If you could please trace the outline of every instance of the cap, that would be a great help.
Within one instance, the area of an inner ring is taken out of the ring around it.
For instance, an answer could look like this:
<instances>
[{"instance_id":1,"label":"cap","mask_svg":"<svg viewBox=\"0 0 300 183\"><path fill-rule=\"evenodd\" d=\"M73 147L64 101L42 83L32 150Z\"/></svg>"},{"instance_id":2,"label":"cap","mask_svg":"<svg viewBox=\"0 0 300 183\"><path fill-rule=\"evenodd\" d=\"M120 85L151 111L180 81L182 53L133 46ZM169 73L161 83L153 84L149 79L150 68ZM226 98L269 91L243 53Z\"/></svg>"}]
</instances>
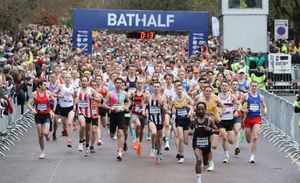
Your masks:
<instances>
[{"instance_id":1,"label":"cap","mask_svg":"<svg viewBox=\"0 0 300 183\"><path fill-rule=\"evenodd\" d=\"M218 62L217 65L219 66L223 66L223 63L222 62Z\"/></svg>"},{"instance_id":2,"label":"cap","mask_svg":"<svg viewBox=\"0 0 300 183\"><path fill-rule=\"evenodd\" d=\"M242 69L239 69L238 72L238 74L243 73L244 73L246 72Z\"/></svg>"}]
</instances>

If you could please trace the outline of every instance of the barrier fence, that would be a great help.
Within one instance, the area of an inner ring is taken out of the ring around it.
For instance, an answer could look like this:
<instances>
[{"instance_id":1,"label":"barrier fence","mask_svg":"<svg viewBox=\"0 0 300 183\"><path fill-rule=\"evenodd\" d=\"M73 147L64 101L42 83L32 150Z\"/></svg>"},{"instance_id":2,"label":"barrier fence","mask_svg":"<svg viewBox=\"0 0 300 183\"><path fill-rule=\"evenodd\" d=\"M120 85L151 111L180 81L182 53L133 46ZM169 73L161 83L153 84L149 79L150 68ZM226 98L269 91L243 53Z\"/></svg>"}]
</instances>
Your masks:
<instances>
[{"instance_id":1,"label":"barrier fence","mask_svg":"<svg viewBox=\"0 0 300 183\"><path fill-rule=\"evenodd\" d=\"M290 157L292 159L292 163L297 164L300 168L300 145L299 147L300 139L300 129L298 126L298 121L300 117L299 114L294 113L294 108L293 104L278 96L268 92L264 91L259 92L264 96L267 107L268 107L268 111L267 115L263 117L264 121L261 128L260 132L264 137L269 138L269 142L274 143L272 147L279 147L279 151L286 153L286 158Z\"/></svg>"}]
</instances>

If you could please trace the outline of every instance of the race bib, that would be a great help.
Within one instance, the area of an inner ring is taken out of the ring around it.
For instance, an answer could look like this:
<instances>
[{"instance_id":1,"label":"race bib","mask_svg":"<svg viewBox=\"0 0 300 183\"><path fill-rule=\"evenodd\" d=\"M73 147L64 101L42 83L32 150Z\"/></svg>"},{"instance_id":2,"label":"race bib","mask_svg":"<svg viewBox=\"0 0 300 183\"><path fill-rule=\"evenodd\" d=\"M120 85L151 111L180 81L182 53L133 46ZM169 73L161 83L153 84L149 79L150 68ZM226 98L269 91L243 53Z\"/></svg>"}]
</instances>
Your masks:
<instances>
[{"instance_id":1,"label":"race bib","mask_svg":"<svg viewBox=\"0 0 300 183\"><path fill-rule=\"evenodd\" d=\"M78 107L81 108L88 108L89 103L87 102L89 101L84 100L80 100L78 103Z\"/></svg>"},{"instance_id":2,"label":"race bib","mask_svg":"<svg viewBox=\"0 0 300 183\"><path fill-rule=\"evenodd\" d=\"M254 112L258 112L259 110L259 105L254 103L252 105L251 103L249 107L250 111Z\"/></svg>"},{"instance_id":3,"label":"race bib","mask_svg":"<svg viewBox=\"0 0 300 183\"><path fill-rule=\"evenodd\" d=\"M150 114L160 114L161 113L161 109L157 107L150 107L150 112L149 110Z\"/></svg>"},{"instance_id":4,"label":"race bib","mask_svg":"<svg viewBox=\"0 0 300 183\"><path fill-rule=\"evenodd\" d=\"M96 108L92 108L92 116L99 114L98 113L98 109Z\"/></svg>"},{"instance_id":5,"label":"race bib","mask_svg":"<svg viewBox=\"0 0 300 183\"><path fill-rule=\"evenodd\" d=\"M208 147L209 143L209 141L208 137L197 137L196 143L199 148L203 148Z\"/></svg>"},{"instance_id":6,"label":"race bib","mask_svg":"<svg viewBox=\"0 0 300 183\"><path fill-rule=\"evenodd\" d=\"M122 111L122 105L120 104L116 104L114 105L113 106L114 110L118 111Z\"/></svg>"},{"instance_id":7,"label":"race bib","mask_svg":"<svg viewBox=\"0 0 300 183\"><path fill-rule=\"evenodd\" d=\"M231 107L226 107L224 113L232 113L233 112L233 108Z\"/></svg>"},{"instance_id":8,"label":"race bib","mask_svg":"<svg viewBox=\"0 0 300 183\"><path fill-rule=\"evenodd\" d=\"M140 105L135 105L135 112L141 113L142 111L142 106Z\"/></svg>"},{"instance_id":9,"label":"race bib","mask_svg":"<svg viewBox=\"0 0 300 183\"><path fill-rule=\"evenodd\" d=\"M37 104L37 110L42 112L47 110L47 104Z\"/></svg>"},{"instance_id":10,"label":"race bib","mask_svg":"<svg viewBox=\"0 0 300 183\"><path fill-rule=\"evenodd\" d=\"M186 109L177 109L177 114L178 116L182 116L183 117L188 115L186 114L188 114Z\"/></svg>"},{"instance_id":11,"label":"race bib","mask_svg":"<svg viewBox=\"0 0 300 183\"><path fill-rule=\"evenodd\" d=\"M128 92L133 93L136 91L136 88L130 87L128 88Z\"/></svg>"},{"instance_id":12,"label":"race bib","mask_svg":"<svg viewBox=\"0 0 300 183\"><path fill-rule=\"evenodd\" d=\"M72 97L70 96L65 96L63 101L66 102L72 102Z\"/></svg>"}]
</instances>

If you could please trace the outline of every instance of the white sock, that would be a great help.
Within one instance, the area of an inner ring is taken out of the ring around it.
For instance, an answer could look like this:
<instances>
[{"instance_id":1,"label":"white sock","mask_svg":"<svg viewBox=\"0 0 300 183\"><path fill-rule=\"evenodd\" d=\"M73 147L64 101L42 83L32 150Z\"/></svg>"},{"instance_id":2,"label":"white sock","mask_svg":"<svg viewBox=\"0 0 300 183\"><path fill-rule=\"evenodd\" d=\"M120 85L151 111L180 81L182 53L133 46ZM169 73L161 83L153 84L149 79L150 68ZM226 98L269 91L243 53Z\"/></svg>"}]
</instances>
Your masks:
<instances>
[{"instance_id":1,"label":"white sock","mask_svg":"<svg viewBox=\"0 0 300 183\"><path fill-rule=\"evenodd\" d=\"M253 159L255 159L255 155L251 154L250 157L251 161Z\"/></svg>"},{"instance_id":2,"label":"white sock","mask_svg":"<svg viewBox=\"0 0 300 183\"><path fill-rule=\"evenodd\" d=\"M201 183L201 174L196 174L196 183Z\"/></svg>"},{"instance_id":3,"label":"white sock","mask_svg":"<svg viewBox=\"0 0 300 183\"><path fill-rule=\"evenodd\" d=\"M227 151L225 151L225 156L229 158L229 152Z\"/></svg>"}]
</instances>

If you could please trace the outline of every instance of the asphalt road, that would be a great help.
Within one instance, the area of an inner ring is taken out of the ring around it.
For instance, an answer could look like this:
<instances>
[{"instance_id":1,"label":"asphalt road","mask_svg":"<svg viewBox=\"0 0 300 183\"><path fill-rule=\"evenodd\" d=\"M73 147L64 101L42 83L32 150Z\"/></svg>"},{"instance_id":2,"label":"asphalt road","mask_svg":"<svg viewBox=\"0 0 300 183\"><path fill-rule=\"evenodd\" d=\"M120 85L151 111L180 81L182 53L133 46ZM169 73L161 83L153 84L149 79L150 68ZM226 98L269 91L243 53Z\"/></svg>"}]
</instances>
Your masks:
<instances>
[{"instance_id":1,"label":"asphalt road","mask_svg":"<svg viewBox=\"0 0 300 183\"><path fill-rule=\"evenodd\" d=\"M97 152L86 157L81 152L77 151L77 146L70 149L66 147L66 137L59 137L57 141L46 142L46 160L39 160L38 157L40 152L37 140L36 130L33 127L16 145L11 147L12 152L8 152L6 157L0 157L0 183L82 183L118 183L116 182L125 183L189 183L195 182L195 176L194 167L195 159L192 150L191 145L186 146L185 161L182 165L177 164L175 157L176 153L174 143L174 139L171 139L171 151L163 153L164 159L160 165L155 165L153 159L149 158L150 146L150 142L143 141L143 153L138 157L131 147L124 155L122 162L116 161L116 141L109 139L106 129L103 135L104 145L96 148ZM292 165L290 159L285 159L283 154L278 153L278 149L273 148L271 144L261 137L259 141L258 150L256 158L256 164L248 164L250 146L244 142L241 145L241 155L237 158L231 157L229 164L223 164L222 162L224 155L220 142L218 149L213 153L215 165L215 172L204 172L202 175L203 182L236 183L300 183L300 172L296 165ZM77 131L73 135L73 141L78 140ZM232 155L233 147L230 147L230 155Z\"/></svg>"}]
</instances>

